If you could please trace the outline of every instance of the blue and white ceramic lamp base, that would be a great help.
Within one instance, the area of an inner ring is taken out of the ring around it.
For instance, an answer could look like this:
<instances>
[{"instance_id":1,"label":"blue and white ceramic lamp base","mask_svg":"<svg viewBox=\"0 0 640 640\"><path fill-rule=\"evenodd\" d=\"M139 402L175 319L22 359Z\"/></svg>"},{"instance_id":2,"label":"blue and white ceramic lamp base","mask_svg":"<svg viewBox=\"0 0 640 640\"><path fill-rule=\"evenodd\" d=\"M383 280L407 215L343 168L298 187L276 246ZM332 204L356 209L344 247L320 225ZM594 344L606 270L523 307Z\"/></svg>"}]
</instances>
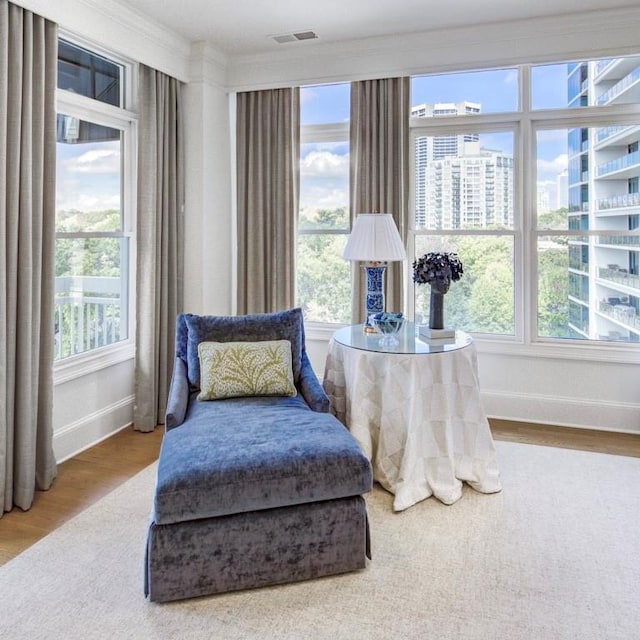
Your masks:
<instances>
[{"instance_id":1,"label":"blue and white ceramic lamp base","mask_svg":"<svg viewBox=\"0 0 640 640\"><path fill-rule=\"evenodd\" d=\"M370 315L384 312L385 302L383 287L384 285L384 276L387 266L386 261L364 265L367 283L366 287L366 319L364 327L365 332L374 333L377 331L370 323Z\"/></svg>"}]
</instances>

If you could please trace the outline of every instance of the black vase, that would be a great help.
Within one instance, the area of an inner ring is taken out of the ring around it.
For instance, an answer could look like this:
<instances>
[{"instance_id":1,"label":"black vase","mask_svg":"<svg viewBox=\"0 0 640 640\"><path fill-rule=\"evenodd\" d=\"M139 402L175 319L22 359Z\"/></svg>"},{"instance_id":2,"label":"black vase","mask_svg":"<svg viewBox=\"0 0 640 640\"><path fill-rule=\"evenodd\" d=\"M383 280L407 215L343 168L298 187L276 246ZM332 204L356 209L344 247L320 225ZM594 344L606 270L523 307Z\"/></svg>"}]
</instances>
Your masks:
<instances>
[{"instance_id":1,"label":"black vase","mask_svg":"<svg viewBox=\"0 0 640 640\"><path fill-rule=\"evenodd\" d=\"M429 320L429 328L434 329L444 329L443 312L444 294L436 289L435 287L431 286Z\"/></svg>"}]
</instances>

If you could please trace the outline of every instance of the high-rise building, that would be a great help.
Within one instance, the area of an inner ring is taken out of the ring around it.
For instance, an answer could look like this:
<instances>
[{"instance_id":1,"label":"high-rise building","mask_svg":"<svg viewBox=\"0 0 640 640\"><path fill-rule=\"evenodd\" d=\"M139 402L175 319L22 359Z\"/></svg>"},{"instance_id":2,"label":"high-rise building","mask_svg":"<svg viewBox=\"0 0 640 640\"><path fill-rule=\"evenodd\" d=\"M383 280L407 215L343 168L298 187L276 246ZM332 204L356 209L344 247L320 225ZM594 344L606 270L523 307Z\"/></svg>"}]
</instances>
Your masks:
<instances>
[{"instance_id":1,"label":"high-rise building","mask_svg":"<svg viewBox=\"0 0 640 640\"><path fill-rule=\"evenodd\" d=\"M603 230L602 234L571 238L569 244L569 328L573 337L640 342L640 237L627 234L640 228L640 125L581 128L570 130L568 136L568 184L569 230ZM640 56L572 64L568 68L569 106L624 104L640 102Z\"/></svg>"},{"instance_id":2,"label":"high-rise building","mask_svg":"<svg viewBox=\"0 0 640 640\"><path fill-rule=\"evenodd\" d=\"M431 161L457 156L465 143L478 141L478 134L465 134L461 135L421 136L417 138L415 151L416 155L415 178L415 219L418 227L424 226L426 222L426 168ZM456 103L450 103L422 104L412 107L411 113L412 117L442 117L457 115L480 113L481 105L477 103L463 101Z\"/></svg>"},{"instance_id":3,"label":"high-rise building","mask_svg":"<svg viewBox=\"0 0 640 640\"><path fill-rule=\"evenodd\" d=\"M456 155L449 155L442 158L432 160L426 164L424 176L425 191L430 195L425 202L424 218L428 228L437 229L486 228L494 225L509 226L513 225L513 157L502 152L480 148L480 142L463 142Z\"/></svg>"}]
</instances>

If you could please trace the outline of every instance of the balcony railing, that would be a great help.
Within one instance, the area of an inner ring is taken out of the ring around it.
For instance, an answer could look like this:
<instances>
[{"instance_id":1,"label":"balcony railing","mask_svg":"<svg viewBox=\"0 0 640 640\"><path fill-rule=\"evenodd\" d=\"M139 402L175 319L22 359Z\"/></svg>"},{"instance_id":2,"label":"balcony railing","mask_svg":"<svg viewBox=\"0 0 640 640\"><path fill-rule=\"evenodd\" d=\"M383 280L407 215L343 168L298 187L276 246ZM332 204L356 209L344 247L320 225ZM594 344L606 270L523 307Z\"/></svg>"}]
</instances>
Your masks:
<instances>
[{"instance_id":1,"label":"balcony railing","mask_svg":"<svg viewBox=\"0 0 640 640\"><path fill-rule=\"evenodd\" d=\"M597 206L598 210L603 210L632 207L640 207L640 193L632 193L628 194L622 194L605 198L597 199Z\"/></svg>"},{"instance_id":2,"label":"balcony railing","mask_svg":"<svg viewBox=\"0 0 640 640\"><path fill-rule=\"evenodd\" d=\"M123 294L121 279L116 277L77 277L69 276L56 278L55 315L55 358L60 359L109 345L127 338L126 298Z\"/></svg>"},{"instance_id":3,"label":"balcony railing","mask_svg":"<svg viewBox=\"0 0 640 640\"><path fill-rule=\"evenodd\" d=\"M608 126L608 127L597 128L596 143L600 143L621 133L625 131L630 131L635 128L631 126Z\"/></svg>"},{"instance_id":4,"label":"balcony railing","mask_svg":"<svg viewBox=\"0 0 640 640\"><path fill-rule=\"evenodd\" d=\"M611 58L609 59L603 59L598 61L595 65L595 74L598 75L600 74L615 61L618 59Z\"/></svg>"},{"instance_id":5,"label":"balcony railing","mask_svg":"<svg viewBox=\"0 0 640 640\"><path fill-rule=\"evenodd\" d=\"M596 169L596 173L597 177L601 177L607 174L623 170L636 165L640 164L640 151L635 151L613 160L600 165Z\"/></svg>"},{"instance_id":6,"label":"balcony railing","mask_svg":"<svg viewBox=\"0 0 640 640\"><path fill-rule=\"evenodd\" d=\"M608 104L621 94L626 91L629 87L640 79L640 67L638 67L629 74L597 98L596 104L600 106Z\"/></svg>"},{"instance_id":7,"label":"balcony railing","mask_svg":"<svg viewBox=\"0 0 640 640\"><path fill-rule=\"evenodd\" d=\"M640 276L630 274L626 271L609 268L598 268L598 277L602 279L634 289L640 290Z\"/></svg>"},{"instance_id":8,"label":"balcony railing","mask_svg":"<svg viewBox=\"0 0 640 640\"><path fill-rule=\"evenodd\" d=\"M613 305L601 300L598 311L603 315L611 318L631 329L635 331L640 331L640 316L637 315L634 307L622 304Z\"/></svg>"},{"instance_id":9,"label":"balcony railing","mask_svg":"<svg viewBox=\"0 0 640 640\"><path fill-rule=\"evenodd\" d=\"M604 245L619 246L634 249L640 249L640 236L607 236L603 235L598 237L598 245Z\"/></svg>"}]
</instances>

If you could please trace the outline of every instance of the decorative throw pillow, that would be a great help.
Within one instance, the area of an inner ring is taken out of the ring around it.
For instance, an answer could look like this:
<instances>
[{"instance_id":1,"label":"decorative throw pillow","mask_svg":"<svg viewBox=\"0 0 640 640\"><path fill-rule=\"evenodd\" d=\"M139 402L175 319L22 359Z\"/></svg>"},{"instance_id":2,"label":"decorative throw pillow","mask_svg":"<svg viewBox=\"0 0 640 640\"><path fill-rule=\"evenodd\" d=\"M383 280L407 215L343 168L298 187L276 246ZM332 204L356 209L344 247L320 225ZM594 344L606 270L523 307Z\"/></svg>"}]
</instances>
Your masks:
<instances>
[{"instance_id":1,"label":"decorative throw pillow","mask_svg":"<svg viewBox=\"0 0 640 640\"><path fill-rule=\"evenodd\" d=\"M291 343L287 340L253 342L201 342L198 347L201 377L201 390L198 396L198 400L213 400L233 397L254 396L293 396L297 395L293 377Z\"/></svg>"},{"instance_id":2,"label":"decorative throw pillow","mask_svg":"<svg viewBox=\"0 0 640 640\"><path fill-rule=\"evenodd\" d=\"M291 344L293 377L296 384L299 378L304 347L304 334L302 309L297 308L278 312L233 316L201 316L187 313L183 317L187 328L186 357L189 384L192 390L200 390L200 370L198 346L202 342L252 342L274 340L289 340Z\"/></svg>"}]
</instances>

